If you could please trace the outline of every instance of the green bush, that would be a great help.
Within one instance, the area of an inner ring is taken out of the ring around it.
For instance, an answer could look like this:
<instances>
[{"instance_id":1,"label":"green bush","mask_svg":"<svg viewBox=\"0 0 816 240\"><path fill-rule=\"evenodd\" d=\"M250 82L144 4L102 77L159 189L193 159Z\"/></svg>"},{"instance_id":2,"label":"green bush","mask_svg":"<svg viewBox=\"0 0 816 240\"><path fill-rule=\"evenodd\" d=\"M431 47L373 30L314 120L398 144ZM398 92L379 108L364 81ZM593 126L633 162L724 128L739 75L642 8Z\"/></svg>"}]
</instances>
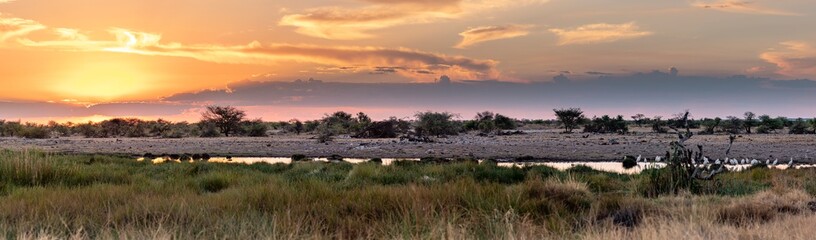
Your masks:
<instances>
[{"instance_id":1,"label":"green bush","mask_svg":"<svg viewBox=\"0 0 816 240\"><path fill-rule=\"evenodd\" d=\"M609 115L605 115L599 118L593 118L589 123L584 126L584 133L613 133L624 134L628 132L628 127L626 122L621 114L615 118L611 118Z\"/></svg>"},{"instance_id":2,"label":"green bush","mask_svg":"<svg viewBox=\"0 0 816 240\"><path fill-rule=\"evenodd\" d=\"M19 136L24 138L33 139L41 139L50 138L51 134L51 132L49 128L45 126L33 124L26 124L21 130L19 133Z\"/></svg>"},{"instance_id":3,"label":"green bush","mask_svg":"<svg viewBox=\"0 0 816 240\"><path fill-rule=\"evenodd\" d=\"M418 135L423 136L437 136L454 135L458 133L460 128L453 120L454 114L446 112L423 112L415 114L416 122L415 130Z\"/></svg>"}]
</instances>

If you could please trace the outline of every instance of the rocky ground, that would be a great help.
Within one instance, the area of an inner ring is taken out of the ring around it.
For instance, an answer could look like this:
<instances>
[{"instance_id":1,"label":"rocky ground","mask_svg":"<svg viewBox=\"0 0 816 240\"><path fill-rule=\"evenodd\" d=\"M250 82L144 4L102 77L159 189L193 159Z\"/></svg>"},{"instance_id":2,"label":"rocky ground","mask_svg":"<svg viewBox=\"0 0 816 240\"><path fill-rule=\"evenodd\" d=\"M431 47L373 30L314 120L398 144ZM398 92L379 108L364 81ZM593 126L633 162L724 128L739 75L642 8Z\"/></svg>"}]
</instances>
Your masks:
<instances>
[{"instance_id":1,"label":"rocky ground","mask_svg":"<svg viewBox=\"0 0 816 240\"><path fill-rule=\"evenodd\" d=\"M337 154L346 157L373 158L462 157L491 158L513 158L527 156L546 161L598 161L619 160L625 155L652 157L665 154L671 141L676 140L676 135L638 132L627 135L610 135L561 134L554 130L531 131L521 135L483 137L475 134L465 134L438 139L433 143L421 143L402 141L398 139L353 139L341 136L327 144L317 143L311 135L277 135L261 138L199 138L167 139L145 138L89 139L78 137L47 139L0 138L0 149L39 149L52 152L67 153L88 153L141 155L147 153L157 154L206 153L216 156L269 157L282 157L300 154L315 157ZM735 142L730 157L765 159L795 159L799 162L810 164L816 154L816 135L767 134L763 135L740 135ZM704 146L705 154L711 158L726 158L725 151L728 145L728 135L696 135L687 143L691 146L699 144Z\"/></svg>"}]
</instances>

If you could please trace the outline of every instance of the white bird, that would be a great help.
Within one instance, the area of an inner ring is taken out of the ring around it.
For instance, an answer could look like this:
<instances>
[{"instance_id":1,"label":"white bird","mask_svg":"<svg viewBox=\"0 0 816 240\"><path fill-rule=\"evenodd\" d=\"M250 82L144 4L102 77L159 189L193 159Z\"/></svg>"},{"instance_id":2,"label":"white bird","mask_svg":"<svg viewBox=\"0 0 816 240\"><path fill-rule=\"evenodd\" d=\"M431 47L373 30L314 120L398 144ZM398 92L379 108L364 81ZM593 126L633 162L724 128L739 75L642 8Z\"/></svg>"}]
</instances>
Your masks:
<instances>
[{"instance_id":1,"label":"white bird","mask_svg":"<svg viewBox=\"0 0 816 240\"><path fill-rule=\"evenodd\" d=\"M719 165L721 164L721 161L718 159L717 159L714 164Z\"/></svg>"},{"instance_id":2,"label":"white bird","mask_svg":"<svg viewBox=\"0 0 816 240\"><path fill-rule=\"evenodd\" d=\"M655 161L657 162L661 162L662 158L661 156L656 156Z\"/></svg>"},{"instance_id":3,"label":"white bird","mask_svg":"<svg viewBox=\"0 0 816 240\"><path fill-rule=\"evenodd\" d=\"M742 164L744 165L750 163L747 161L749 160L745 158L743 159L742 160Z\"/></svg>"},{"instance_id":4,"label":"white bird","mask_svg":"<svg viewBox=\"0 0 816 240\"><path fill-rule=\"evenodd\" d=\"M636 162L641 162L642 158L641 154L640 156L639 154L636 160Z\"/></svg>"},{"instance_id":5,"label":"white bird","mask_svg":"<svg viewBox=\"0 0 816 240\"><path fill-rule=\"evenodd\" d=\"M774 166L778 164L778 159L776 159L772 162L772 166L773 164Z\"/></svg>"},{"instance_id":6,"label":"white bird","mask_svg":"<svg viewBox=\"0 0 816 240\"><path fill-rule=\"evenodd\" d=\"M770 159L766 159L765 164L766 165L770 165Z\"/></svg>"},{"instance_id":7,"label":"white bird","mask_svg":"<svg viewBox=\"0 0 816 240\"><path fill-rule=\"evenodd\" d=\"M794 163L794 161L792 157L791 156L789 163L788 161L788 166L789 168L793 167Z\"/></svg>"},{"instance_id":8,"label":"white bird","mask_svg":"<svg viewBox=\"0 0 816 240\"><path fill-rule=\"evenodd\" d=\"M734 159L731 159L731 164L734 165L738 165L739 164L738 160Z\"/></svg>"},{"instance_id":9,"label":"white bird","mask_svg":"<svg viewBox=\"0 0 816 240\"><path fill-rule=\"evenodd\" d=\"M761 162L755 159L754 159L750 162L752 166L753 165L757 165Z\"/></svg>"},{"instance_id":10,"label":"white bird","mask_svg":"<svg viewBox=\"0 0 816 240\"><path fill-rule=\"evenodd\" d=\"M691 161L692 165L696 165L696 159L695 158L691 158Z\"/></svg>"}]
</instances>

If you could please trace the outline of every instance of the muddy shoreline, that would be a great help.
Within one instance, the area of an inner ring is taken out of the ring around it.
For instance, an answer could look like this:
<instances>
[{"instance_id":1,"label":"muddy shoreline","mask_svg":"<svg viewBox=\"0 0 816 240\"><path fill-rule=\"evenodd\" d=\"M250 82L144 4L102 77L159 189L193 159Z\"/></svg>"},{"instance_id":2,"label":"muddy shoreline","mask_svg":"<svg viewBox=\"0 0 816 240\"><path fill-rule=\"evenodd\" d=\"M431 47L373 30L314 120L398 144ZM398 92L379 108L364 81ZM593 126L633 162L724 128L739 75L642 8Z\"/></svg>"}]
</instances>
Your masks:
<instances>
[{"instance_id":1,"label":"muddy shoreline","mask_svg":"<svg viewBox=\"0 0 816 240\"><path fill-rule=\"evenodd\" d=\"M603 134L591 135L562 133L543 131L519 135L482 137L475 134L465 134L438 139L433 143L404 142L397 139L355 139L341 136L326 144L317 143L310 135L277 135L259 138L200 138L166 139L149 138L91 139L77 137L42 139L0 138L0 149L37 149L58 153L110 154L136 156L146 154L209 154L215 156L254 157L286 157L296 154L302 154L311 157L321 157L335 154L349 158L412 158L431 157L450 158L511 159L523 157L533 158L536 162L599 161L619 161L624 155L642 156L651 158L665 154L671 142L677 137L673 134L636 133L625 135ZM738 137L729 156L733 158L780 159L789 160L792 156L797 162L813 163L816 152L816 135L767 134L763 135L745 135ZM713 159L726 157L725 150L728 146L728 135L698 135L688 142L689 146L703 145L705 155Z\"/></svg>"}]
</instances>

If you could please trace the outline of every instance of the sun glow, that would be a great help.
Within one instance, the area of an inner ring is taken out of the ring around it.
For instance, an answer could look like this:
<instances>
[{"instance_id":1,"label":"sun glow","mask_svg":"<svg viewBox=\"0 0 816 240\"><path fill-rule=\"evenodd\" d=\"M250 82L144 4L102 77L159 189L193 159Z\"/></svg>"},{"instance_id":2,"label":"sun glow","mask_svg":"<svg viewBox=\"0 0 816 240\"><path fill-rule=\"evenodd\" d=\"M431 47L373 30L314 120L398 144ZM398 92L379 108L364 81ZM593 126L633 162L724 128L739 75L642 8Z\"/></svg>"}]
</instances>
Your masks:
<instances>
[{"instance_id":1,"label":"sun glow","mask_svg":"<svg viewBox=\"0 0 816 240\"><path fill-rule=\"evenodd\" d=\"M115 100L139 93L143 93L146 87L145 82L146 76L133 65L116 62L95 62L97 63L84 64L71 70L57 83L52 86L52 90L57 94L66 98L77 99L87 102L99 102Z\"/></svg>"}]
</instances>

